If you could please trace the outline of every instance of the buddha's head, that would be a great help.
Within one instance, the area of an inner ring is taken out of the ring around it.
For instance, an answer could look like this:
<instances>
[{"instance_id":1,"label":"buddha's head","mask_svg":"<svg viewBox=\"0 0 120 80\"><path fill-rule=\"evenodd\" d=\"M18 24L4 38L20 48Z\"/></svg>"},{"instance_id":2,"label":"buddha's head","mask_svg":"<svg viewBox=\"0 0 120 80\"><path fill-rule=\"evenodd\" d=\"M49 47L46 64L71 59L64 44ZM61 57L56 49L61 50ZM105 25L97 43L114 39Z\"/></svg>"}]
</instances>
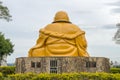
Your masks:
<instances>
[{"instance_id":1,"label":"buddha's head","mask_svg":"<svg viewBox=\"0 0 120 80\"><path fill-rule=\"evenodd\" d=\"M69 19L68 14L64 11L59 11L55 14L54 21L55 22L70 22Z\"/></svg>"}]
</instances>

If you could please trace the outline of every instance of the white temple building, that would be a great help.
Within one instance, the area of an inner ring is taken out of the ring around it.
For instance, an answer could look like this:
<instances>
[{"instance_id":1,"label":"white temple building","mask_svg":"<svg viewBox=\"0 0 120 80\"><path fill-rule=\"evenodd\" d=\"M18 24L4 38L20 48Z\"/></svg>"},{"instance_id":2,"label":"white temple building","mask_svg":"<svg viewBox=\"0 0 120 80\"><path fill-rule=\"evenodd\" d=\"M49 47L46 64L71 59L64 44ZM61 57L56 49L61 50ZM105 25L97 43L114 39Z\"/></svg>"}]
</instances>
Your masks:
<instances>
[{"instance_id":1,"label":"white temple building","mask_svg":"<svg viewBox=\"0 0 120 80\"><path fill-rule=\"evenodd\" d=\"M7 55L3 55L3 57L1 61L1 66L7 66Z\"/></svg>"},{"instance_id":2,"label":"white temple building","mask_svg":"<svg viewBox=\"0 0 120 80\"><path fill-rule=\"evenodd\" d=\"M113 36L113 40L114 40L116 44L120 44L120 23L116 24L116 25L118 29L114 37Z\"/></svg>"}]
</instances>

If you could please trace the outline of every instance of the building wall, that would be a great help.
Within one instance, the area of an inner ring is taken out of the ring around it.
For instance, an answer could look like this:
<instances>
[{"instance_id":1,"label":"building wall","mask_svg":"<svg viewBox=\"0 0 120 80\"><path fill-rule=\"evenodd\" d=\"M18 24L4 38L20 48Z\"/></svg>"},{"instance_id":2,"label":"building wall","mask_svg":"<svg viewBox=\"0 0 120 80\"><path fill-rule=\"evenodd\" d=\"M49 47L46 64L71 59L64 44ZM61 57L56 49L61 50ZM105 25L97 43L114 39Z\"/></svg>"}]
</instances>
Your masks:
<instances>
[{"instance_id":1,"label":"building wall","mask_svg":"<svg viewBox=\"0 0 120 80\"><path fill-rule=\"evenodd\" d=\"M109 72L110 68L109 60L108 58L100 57L40 57L36 58L24 57L19 57L21 58L17 58L16 61L16 73L24 73L29 72L44 73L62 73L77 72Z\"/></svg>"},{"instance_id":2,"label":"building wall","mask_svg":"<svg viewBox=\"0 0 120 80\"><path fill-rule=\"evenodd\" d=\"M1 62L1 66L7 66L7 55L3 55Z\"/></svg>"}]
</instances>

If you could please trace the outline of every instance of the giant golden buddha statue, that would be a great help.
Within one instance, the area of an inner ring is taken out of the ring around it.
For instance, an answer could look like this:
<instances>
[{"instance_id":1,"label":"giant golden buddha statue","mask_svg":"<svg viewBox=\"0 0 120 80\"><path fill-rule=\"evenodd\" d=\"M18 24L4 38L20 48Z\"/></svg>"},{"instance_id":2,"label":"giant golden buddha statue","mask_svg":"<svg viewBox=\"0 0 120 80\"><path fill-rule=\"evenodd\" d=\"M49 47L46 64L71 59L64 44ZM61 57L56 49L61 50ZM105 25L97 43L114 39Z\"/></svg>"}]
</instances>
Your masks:
<instances>
[{"instance_id":1,"label":"giant golden buddha statue","mask_svg":"<svg viewBox=\"0 0 120 80\"><path fill-rule=\"evenodd\" d=\"M80 56L89 57L89 55L86 50L87 48L87 43L85 37L85 32L83 31L77 26L73 24L69 21L69 18L66 12L62 11L58 11L60 12L57 12L54 18L54 21L50 24L49 24L44 28L40 30L40 34L35 46L29 50L29 52L28 56L30 57L34 57L51 56Z\"/></svg>"}]
</instances>

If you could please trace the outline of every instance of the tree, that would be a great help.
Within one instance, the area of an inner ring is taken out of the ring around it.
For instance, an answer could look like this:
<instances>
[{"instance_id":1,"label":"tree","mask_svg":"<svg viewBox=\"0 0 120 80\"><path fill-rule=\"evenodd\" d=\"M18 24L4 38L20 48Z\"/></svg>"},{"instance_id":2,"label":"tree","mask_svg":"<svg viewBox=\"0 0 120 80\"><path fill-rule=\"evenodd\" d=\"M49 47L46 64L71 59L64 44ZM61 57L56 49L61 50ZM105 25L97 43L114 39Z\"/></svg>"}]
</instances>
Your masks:
<instances>
[{"instance_id":1,"label":"tree","mask_svg":"<svg viewBox=\"0 0 120 80\"><path fill-rule=\"evenodd\" d=\"M7 55L5 56L10 55L12 54L14 50L13 49L14 46L10 40L11 39L5 39L4 34L3 35L0 31L0 64L1 66L1 61L4 55Z\"/></svg>"},{"instance_id":2,"label":"tree","mask_svg":"<svg viewBox=\"0 0 120 80\"><path fill-rule=\"evenodd\" d=\"M0 0L0 19L4 19L8 21L12 20L11 19L11 14L10 16L9 11L7 7L2 5L2 2Z\"/></svg>"}]
</instances>

